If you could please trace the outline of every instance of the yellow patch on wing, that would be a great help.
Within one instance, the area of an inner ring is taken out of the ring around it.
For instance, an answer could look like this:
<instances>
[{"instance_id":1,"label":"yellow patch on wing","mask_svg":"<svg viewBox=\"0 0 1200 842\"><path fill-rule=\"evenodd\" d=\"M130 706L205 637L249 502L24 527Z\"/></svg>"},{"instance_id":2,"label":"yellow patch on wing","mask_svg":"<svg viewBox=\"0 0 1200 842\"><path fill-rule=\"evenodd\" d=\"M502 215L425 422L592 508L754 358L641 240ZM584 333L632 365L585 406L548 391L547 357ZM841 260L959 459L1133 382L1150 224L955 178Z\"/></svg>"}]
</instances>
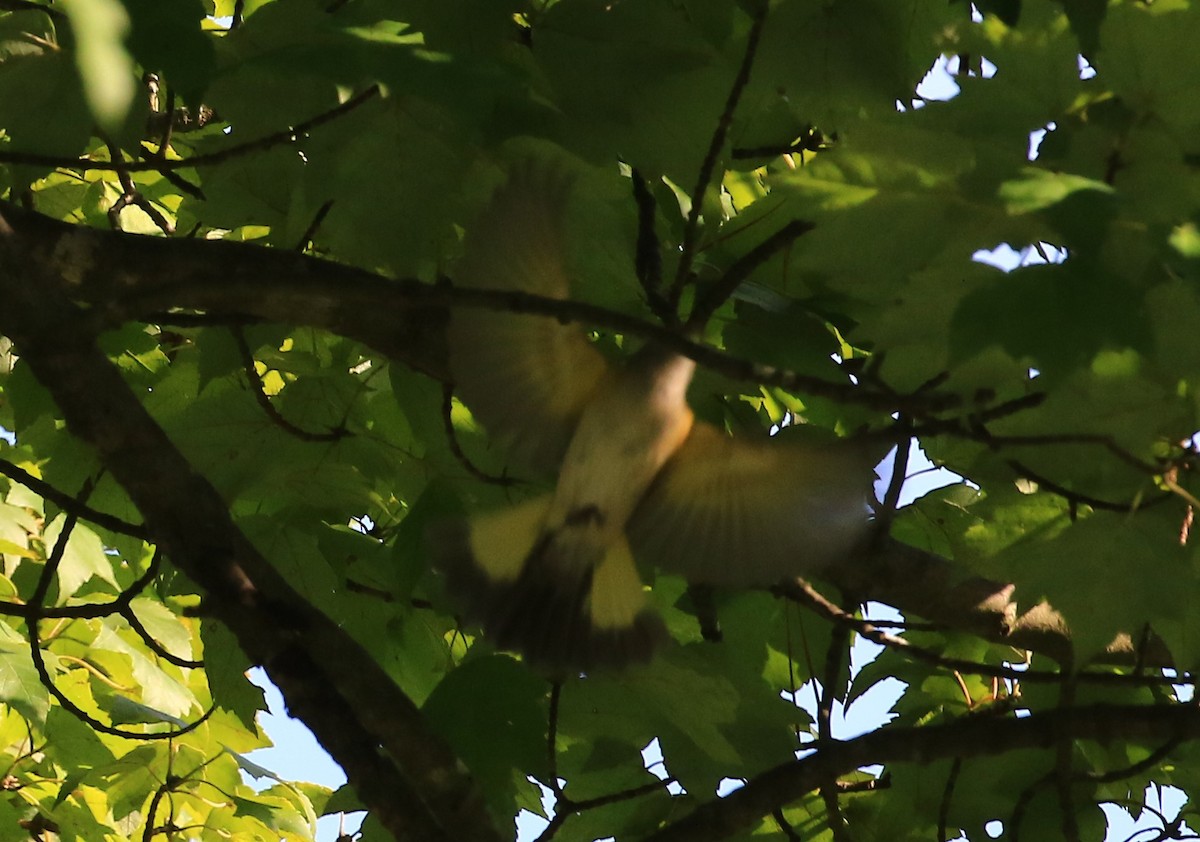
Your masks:
<instances>
[{"instance_id":1,"label":"yellow patch on wing","mask_svg":"<svg viewBox=\"0 0 1200 842\"><path fill-rule=\"evenodd\" d=\"M469 523L469 547L476 566L493 582L511 582L516 580L541 533L552 497L547 495L524 502L513 507L472 517Z\"/></svg>"}]
</instances>

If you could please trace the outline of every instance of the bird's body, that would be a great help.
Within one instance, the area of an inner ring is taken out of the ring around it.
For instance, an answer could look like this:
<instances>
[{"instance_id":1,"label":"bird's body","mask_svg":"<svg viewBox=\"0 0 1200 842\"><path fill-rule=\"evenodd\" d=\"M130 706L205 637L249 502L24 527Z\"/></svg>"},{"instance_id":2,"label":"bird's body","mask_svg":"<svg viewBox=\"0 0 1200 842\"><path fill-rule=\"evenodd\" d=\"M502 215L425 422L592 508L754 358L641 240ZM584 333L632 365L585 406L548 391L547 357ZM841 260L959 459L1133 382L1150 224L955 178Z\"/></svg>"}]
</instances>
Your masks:
<instances>
[{"instance_id":1,"label":"bird's body","mask_svg":"<svg viewBox=\"0 0 1200 842\"><path fill-rule=\"evenodd\" d=\"M650 343L620 365L606 362L578 327L535 315L456 310L450 328L451 365L463 400L514 455L537 467L559 470L554 493L440 529L434 545L449 588L496 643L552 670L579 669L646 659L666 632L649 603L633 559L683 573L697 583L769 584L789 572L816 569L845 556L866 532L870 466L859 449L834 444L820 448L737 441L694 417L686 396L696 366L693 360ZM514 172L470 231L457 283L566 298L568 290L559 219L569 182L555 169L528 163Z\"/></svg>"},{"instance_id":2,"label":"bird's body","mask_svg":"<svg viewBox=\"0 0 1200 842\"><path fill-rule=\"evenodd\" d=\"M622 532L637 503L670 456L681 446L693 426L694 418L685 396L696 365L693 360L652 347L645 348L620 369L613 370L585 408L564 457L547 525L551 530L583 522L597 522L602 539L609 540Z\"/></svg>"}]
</instances>

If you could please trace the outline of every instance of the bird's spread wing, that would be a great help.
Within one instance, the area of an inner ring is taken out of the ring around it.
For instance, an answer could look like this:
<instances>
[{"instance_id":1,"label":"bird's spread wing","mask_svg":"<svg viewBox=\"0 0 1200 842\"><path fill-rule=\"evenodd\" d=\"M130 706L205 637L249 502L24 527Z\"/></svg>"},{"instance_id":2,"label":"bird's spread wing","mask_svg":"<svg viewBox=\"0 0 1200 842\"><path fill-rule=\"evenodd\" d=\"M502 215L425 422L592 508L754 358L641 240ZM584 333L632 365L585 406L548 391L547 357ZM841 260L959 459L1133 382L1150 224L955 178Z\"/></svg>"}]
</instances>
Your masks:
<instances>
[{"instance_id":1,"label":"bird's spread wing","mask_svg":"<svg viewBox=\"0 0 1200 842\"><path fill-rule=\"evenodd\" d=\"M607 368L604 358L593 348L578 325L560 323L552 318L456 307L451 321L449 339L451 369L462 399L495 439L505 445L510 455L534 467L548 470L558 467L584 407ZM456 273L456 284L467 287L519 291L566 299L569 289L565 266L561 221L571 178L554 164L527 162L517 166L467 233L465 253Z\"/></svg>"},{"instance_id":2,"label":"bird's spread wing","mask_svg":"<svg viewBox=\"0 0 1200 842\"><path fill-rule=\"evenodd\" d=\"M626 528L637 560L685 575L692 582L718 584L770 584L787 576L813 572L847 558L869 529L867 496L872 486L872 458L850 443L812 445L773 440L749 441L729 437L708 423L697 422L686 440L657 477Z\"/></svg>"}]
</instances>

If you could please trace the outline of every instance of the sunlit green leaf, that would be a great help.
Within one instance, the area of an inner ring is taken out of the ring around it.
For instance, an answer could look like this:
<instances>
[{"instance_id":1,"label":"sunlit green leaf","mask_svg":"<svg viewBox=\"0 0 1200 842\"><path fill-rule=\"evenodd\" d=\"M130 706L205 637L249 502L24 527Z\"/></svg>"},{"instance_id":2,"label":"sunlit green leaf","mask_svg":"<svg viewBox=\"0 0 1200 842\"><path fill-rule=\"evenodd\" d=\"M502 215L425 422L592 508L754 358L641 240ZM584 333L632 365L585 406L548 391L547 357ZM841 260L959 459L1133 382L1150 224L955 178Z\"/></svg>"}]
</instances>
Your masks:
<instances>
[{"instance_id":1,"label":"sunlit green leaf","mask_svg":"<svg viewBox=\"0 0 1200 842\"><path fill-rule=\"evenodd\" d=\"M69 2L63 4L70 19L77 44L76 60L83 83L83 88L93 115L102 126L109 129L115 128L125 117L136 91L134 67L124 43L130 24L128 11L120 0L86 0L86 2Z\"/></svg>"}]
</instances>

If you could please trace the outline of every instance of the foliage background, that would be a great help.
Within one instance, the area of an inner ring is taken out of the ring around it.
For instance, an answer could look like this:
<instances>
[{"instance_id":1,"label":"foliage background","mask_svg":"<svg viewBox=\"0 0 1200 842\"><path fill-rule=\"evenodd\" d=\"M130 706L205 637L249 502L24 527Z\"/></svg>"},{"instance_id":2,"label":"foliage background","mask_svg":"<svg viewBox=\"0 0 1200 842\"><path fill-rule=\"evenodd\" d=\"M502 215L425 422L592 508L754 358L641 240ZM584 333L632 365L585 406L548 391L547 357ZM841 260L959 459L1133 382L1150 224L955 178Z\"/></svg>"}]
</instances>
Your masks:
<instances>
[{"instance_id":1,"label":"foliage background","mask_svg":"<svg viewBox=\"0 0 1200 842\"><path fill-rule=\"evenodd\" d=\"M1013 839L1098 838L1104 801L1139 808L1149 782L1197 790L1191 678L1199 653L1192 472L1199 356L1200 14L1187 0L951 3L904 0L737 2L503 2L11 0L0 5L0 175L9 230L0 249L2 353L0 523L0 745L5 753L0 838L310 838L317 815L368 806L367 838L491 839L509 836L518 809L542 810L536 779L556 791L559 811L544 835L571 839L979 839L996 819ZM427 562L423 531L435 519L528 493L464 408L450 397L442 330L447 306L516 306L467 296L445 285L471 220L517 155L569 155L582 175L564 224L580 308L548 302L521 305L584 322L610 347L655 334L655 295L717 304L692 399L700 413L746 435L780 424L901 443L891 469L903 478L911 436L965 481L898 508L898 482L884 494L873 554L815 584L697 599L677 577L654 576L653 595L677 642L647 668L553 685L459 626ZM258 794L241 782L263 698L242 673L261 662L357 785L338 792L288 780ZM851 742L830 741L829 712L889 675L907 683L888 726ZM1003 272L972 258L1000 244L1064 250L1065 259ZM922 102L912 92L932 64L948 59L960 91L948 102ZM883 629L855 616L867 598L898 606L914 626ZM846 653L856 634L888 644L883 654L849 682ZM658 738L671 786L645 770L639 750ZM815 720L790 701L810 678L820 690ZM794 242L773 237L797 220L816 227ZM712 797L725 779L748 782L730 798ZM1049 129L1034 156L1029 133Z\"/></svg>"}]
</instances>

